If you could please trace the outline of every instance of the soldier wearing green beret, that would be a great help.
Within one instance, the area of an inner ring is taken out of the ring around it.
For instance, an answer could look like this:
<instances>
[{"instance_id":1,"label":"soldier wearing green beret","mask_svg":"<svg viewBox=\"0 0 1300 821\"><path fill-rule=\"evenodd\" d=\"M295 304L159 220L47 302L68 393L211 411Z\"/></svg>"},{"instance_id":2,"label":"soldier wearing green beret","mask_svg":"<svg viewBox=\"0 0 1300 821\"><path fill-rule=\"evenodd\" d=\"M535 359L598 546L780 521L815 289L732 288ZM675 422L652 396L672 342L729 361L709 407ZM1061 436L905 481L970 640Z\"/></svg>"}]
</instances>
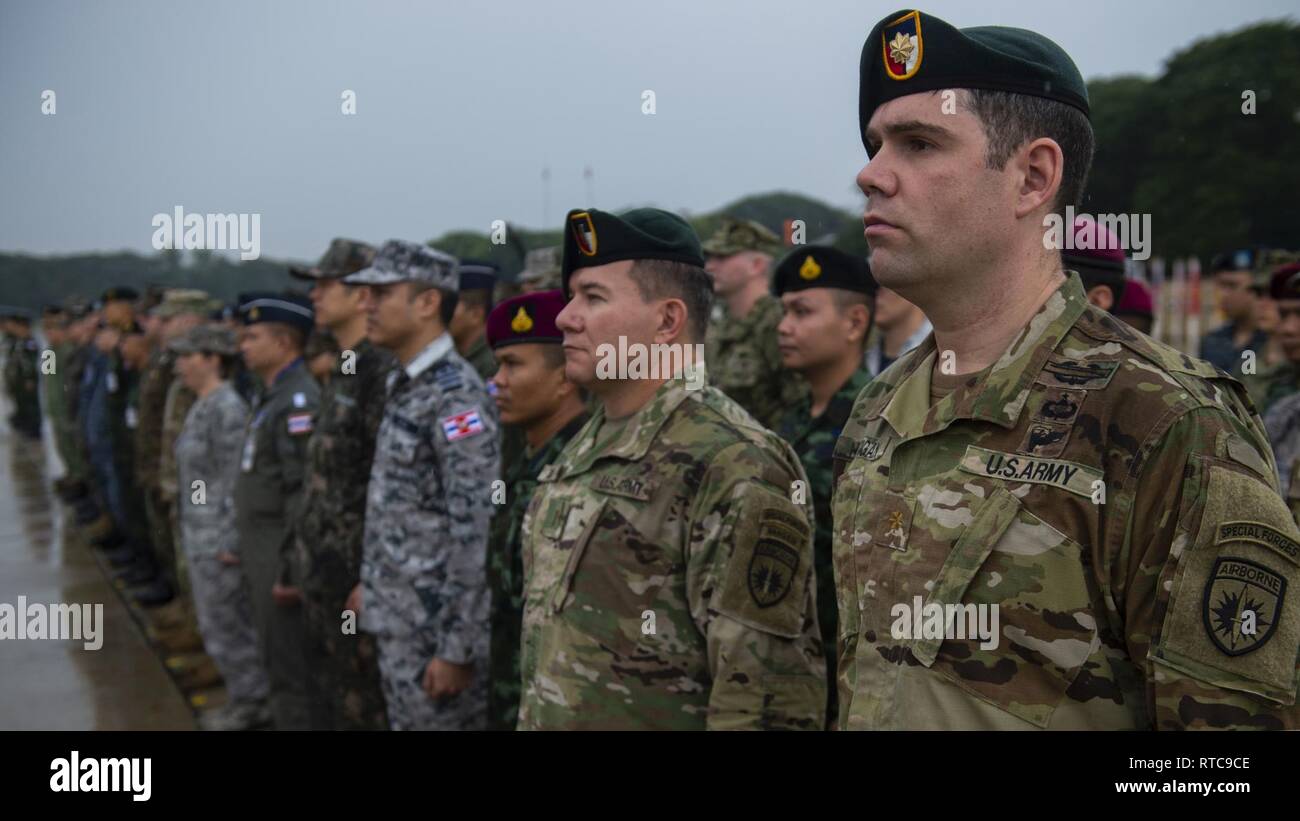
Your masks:
<instances>
[{"instance_id":1,"label":"soldier wearing green beret","mask_svg":"<svg viewBox=\"0 0 1300 821\"><path fill-rule=\"evenodd\" d=\"M863 221L874 276L926 311L935 333L864 388L835 447L834 559L839 600L839 703L842 728L991 729L1294 728L1300 621L1300 533L1280 495L1271 451L1242 386L1212 366L1145 337L1087 302L1081 282L1044 241L1048 227L1083 191L1094 147L1085 82L1064 50L1038 33L1002 27L956 28L924 12L899 11L883 19L869 34L861 56L859 127L870 160L857 177L869 202Z\"/></svg>"},{"instance_id":2,"label":"soldier wearing green beret","mask_svg":"<svg viewBox=\"0 0 1300 821\"><path fill-rule=\"evenodd\" d=\"M757 222L724 217L717 231L702 246L705 257L705 269L712 277L714 292L723 305L709 326L706 342L706 358L713 383L730 398L737 402L766 427L775 428L784 412L801 398L806 389L801 379L783 367L776 339L776 326L782 317L780 304L770 291L770 270L774 256L781 251L781 242L775 234Z\"/></svg>"},{"instance_id":3,"label":"soldier wearing green beret","mask_svg":"<svg viewBox=\"0 0 1300 821\"><path fill-rule=\"evenodd\" d=\"M818 618L827 659L828 694L827 723L833 728L837 714L834 656L836 644L837 605L831 553L832 529L831 508L833 449L859 393L872 378L864 365L864 348L872 327L877 286L864 259L827 247L804 247L791 252L775 270L773 289L782 304L783 318L776 328L783 365L806 379L810 393L785 414L775 431L796 450L810 482L797 499L812 507L815 521L814 554Z\"/></svg>"},{"instance_id":4,"label":"soldier wearing green beret","mask_svg":"<svg viewBox=\"0 0 1300 821\"><path fill-rule=\"evenodd\" d=\"M825 710L825 671L815 607L811 516L790 497L806 476L791 448L708 382L701 360L712 289L696 234L684 220L663 210L644 208L617 215L592 209L571 211L566 218L562 278L569 301L555 321L563 336L566 378L596 395L598 408L555 461L543 468L523 523L522 699L520 729L821 729Z\"/></svg>"}]
</instances>

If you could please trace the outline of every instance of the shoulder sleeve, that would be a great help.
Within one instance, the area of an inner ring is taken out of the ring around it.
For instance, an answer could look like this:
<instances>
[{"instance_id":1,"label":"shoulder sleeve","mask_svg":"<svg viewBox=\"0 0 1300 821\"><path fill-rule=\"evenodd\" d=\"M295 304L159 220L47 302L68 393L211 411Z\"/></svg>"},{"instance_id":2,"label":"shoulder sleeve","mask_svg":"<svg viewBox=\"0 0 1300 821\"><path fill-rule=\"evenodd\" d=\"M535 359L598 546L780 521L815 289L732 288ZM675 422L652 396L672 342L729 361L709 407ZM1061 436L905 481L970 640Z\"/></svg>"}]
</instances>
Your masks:
<instances>
[{"instance_id":1,"label":"shoulder sleeve","mask_svg":"<svg viewBox=\"0 0 1300 821\"><path fill-rule=\"evenodd\" d=\"M1300 581L1300 533L1278 492L1269 449L1249 414L1245 420L1227 408L1201 407L1186 413L1143 445L1130 491L1119 498L1124 529L1116 586L1130 656L1145 674L1148 712L1156 728L1296 728L1297 655L1300 650L1300 601L1294 588Z\"/></svg>"},{"instance_id":2,"label":"shoulder sleeve","mask_svg":"<svg viewBox=\"0 0 1300 821\"><path fill-rule=\"evenodd\" d=\"M722 450L710 465L693 509L688 558L688 594L692 614L706 637L712 684L708 725L711 729L821 729L824 725L826 697L825 661L818 628L813 577L813 529L806 509L790 500L794 481L806 480L800 467L780 467L776 459L751 444L745 443Z\"/></svg>"}]
</instances>

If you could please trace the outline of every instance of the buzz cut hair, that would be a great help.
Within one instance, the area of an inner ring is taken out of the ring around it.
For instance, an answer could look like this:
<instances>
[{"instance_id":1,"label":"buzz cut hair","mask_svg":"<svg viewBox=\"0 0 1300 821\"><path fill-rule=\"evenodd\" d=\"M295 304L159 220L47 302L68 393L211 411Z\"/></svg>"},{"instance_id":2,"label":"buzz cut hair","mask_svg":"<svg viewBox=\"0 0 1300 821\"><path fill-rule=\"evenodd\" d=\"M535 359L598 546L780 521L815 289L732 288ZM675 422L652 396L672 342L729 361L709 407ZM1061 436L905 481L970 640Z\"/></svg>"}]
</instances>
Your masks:
<instances>
[{"instance_id":1,"label":"buzz cut hair","mask_svg":"<svg viewBox=\"0 0 1300 821\"><path fill-rule=\"evenodd\" d=\"M702 268L688 263L668 260L650 259L636 259L630 272L644 302L674 298L682 300L687 310L687 329L692 342L703 342L706 335L714 300L712 279Z\"/></svg>"}]
</instances>

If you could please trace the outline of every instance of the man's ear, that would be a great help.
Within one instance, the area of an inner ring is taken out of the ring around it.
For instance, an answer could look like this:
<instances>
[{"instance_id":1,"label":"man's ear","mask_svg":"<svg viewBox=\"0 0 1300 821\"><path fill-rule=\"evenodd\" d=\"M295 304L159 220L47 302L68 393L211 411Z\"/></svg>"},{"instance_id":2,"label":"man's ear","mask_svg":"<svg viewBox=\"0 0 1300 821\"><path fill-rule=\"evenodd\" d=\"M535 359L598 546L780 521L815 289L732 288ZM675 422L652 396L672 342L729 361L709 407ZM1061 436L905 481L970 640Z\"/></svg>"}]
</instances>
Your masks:
<instances>
[{"instance_id":1,"label":"man's ear","mask_svg":"<svg viewBox=\"0 0 1300 821\"><path fill-rule=\"evenodd\" d=\"M662 301L658 310L659 326L656 330L654 337L654 342L671 343L682 339L687 332L689 321L688 311L684 301L679 298L671 297Z\"/></svg>"},{"instance_id":2,"label":"man's ear","mask_svg":"<svg viewBox=\"0 0 1300 821\"><path fill-rule=\"evenodd\" d=\"M1096 285L1088 291L1086 295L1088 302L1104 311L1111 311L1114 305L1114 297L1111 288L1107 285Z\"/></svg>"},{"instance_id":3,"label":"man's ear","mask_svg":"<svg viewBox=\"0 0 1300 821\"><path fill-rule=\"evenodd\" d=\"M1050 209L1060 187L1064 164L1063 151L1053 139L1042 137L1034 140L1014 153L1012 160L1020 177L1015 217L1022 218L1044 207Z\"/></svg>"},{"instance_id":4,"label":"man's ear","mask_svg":"<svg viewBox=\"0 0 1300 821\"><path fill-rule=\"evenodd\" d=\"M867 305L855 304L850 306L849 315L851 320L849 341L857 341L865 338L869 330L871 322L871 312Z\"/></svg>"}]
</instances>

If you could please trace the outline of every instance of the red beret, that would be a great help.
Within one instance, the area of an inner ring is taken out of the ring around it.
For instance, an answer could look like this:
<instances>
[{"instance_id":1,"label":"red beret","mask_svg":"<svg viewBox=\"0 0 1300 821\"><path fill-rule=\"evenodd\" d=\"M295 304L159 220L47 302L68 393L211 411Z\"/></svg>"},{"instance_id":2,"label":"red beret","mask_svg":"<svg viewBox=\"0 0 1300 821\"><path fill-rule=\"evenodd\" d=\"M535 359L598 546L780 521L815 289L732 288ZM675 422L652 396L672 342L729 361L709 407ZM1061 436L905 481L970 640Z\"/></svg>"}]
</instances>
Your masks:
<instances>
[{"instance_id":1,"label":"red beret","mask_svg":"<svg viewBox=\"0 0 1300 821\"><path fill-rule=\"evenodd\" d=\"M1116 236L1103 225L1083 216L1076 216L1073 227L1073 248L1062 249L1062 257L1069 268L1071 262L1096 268L1112 270L1122 273L1124 269L1126 256Z\"/></svg>"},{"instance_id":2,"label":"red beret","mask_svg":"<svg viewBox=\"0 0 1300 821\"><path fill-rule=\"evenodd\" d=\"M512 344L525 343L563 343L563 333L556 327L556 318L566 304L562 291L557 289L530 293L508 299L495 306L488 316L486 331L489 346L494 349Z\"/></svg>"},{"instance_id":3,"label":"red beret","mask_svg":"<svg viewBox=\"0 0 1300 821\"><path fill-rule=\"evenodd\" d=\"M1146 284L1138 280L1130 279L1126 281L1121 300L1114 308L1112 313L1116 315L1125 314L1143 316L1149 318L1153 318L1153 300Z\"/></svg>"}]
</instances>

